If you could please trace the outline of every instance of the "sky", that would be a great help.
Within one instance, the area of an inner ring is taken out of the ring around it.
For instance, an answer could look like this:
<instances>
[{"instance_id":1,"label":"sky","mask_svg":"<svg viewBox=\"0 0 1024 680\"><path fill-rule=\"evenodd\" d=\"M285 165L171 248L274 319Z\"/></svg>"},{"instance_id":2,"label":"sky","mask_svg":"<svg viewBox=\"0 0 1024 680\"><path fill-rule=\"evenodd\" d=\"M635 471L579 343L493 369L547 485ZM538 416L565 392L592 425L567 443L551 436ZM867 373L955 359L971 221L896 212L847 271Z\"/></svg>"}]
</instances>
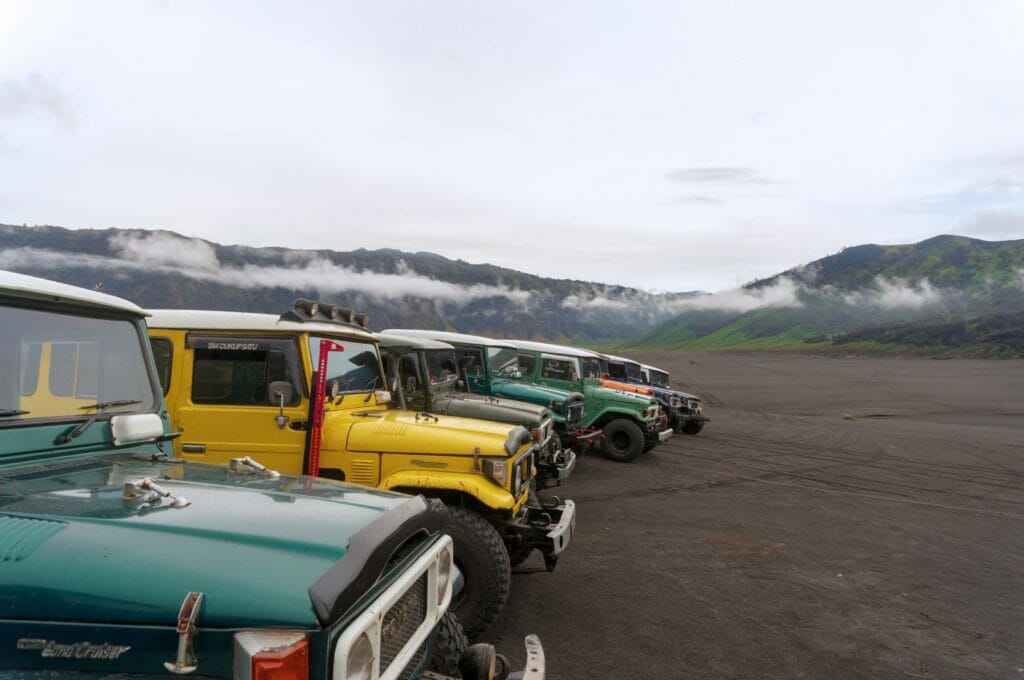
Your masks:
<instances>
[{"instance_id":1,"label":"sky","mask_svg":"<svg viewBox=\"0 0 1024 680\"><path fill-rule=\"evenodd\" d=\"M584 2L474 1L346 2L0 2L0 224L166 229L220 243L317 249L395 248L505 266L535 274L633 286L653 291L726 290L861 243L909 243L947 232L994 241L1024 237L1024 0L973 2Z\"/></svg>"}]
</instances>

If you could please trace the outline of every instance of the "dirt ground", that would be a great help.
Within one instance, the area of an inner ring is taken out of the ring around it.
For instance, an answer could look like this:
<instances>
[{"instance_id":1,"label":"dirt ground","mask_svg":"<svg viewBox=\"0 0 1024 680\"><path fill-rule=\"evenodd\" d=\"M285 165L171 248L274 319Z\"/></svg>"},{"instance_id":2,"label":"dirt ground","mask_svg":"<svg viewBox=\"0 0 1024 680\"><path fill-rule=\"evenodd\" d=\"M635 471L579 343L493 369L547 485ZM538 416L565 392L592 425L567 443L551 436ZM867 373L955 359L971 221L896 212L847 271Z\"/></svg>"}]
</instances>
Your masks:
<instances>
[{"instance_id":1,"label":"dirt ground","mask_svg":"<svg viewBox=\"0 0 1024 680\"><path fill-rule=\"evenodd\" d=\"M514 574L510 604L488 635L518 664L523 660L521 637L532 631L542 636L550 679L717 678L1024 678L1024 361L875 359L757 354L652 354L637 357L671 371L674 387L702 395L712 422L697 436L678 435L631 464L617 464L592 453L581 458L573 478L557 492L578 502L577 535L553 574L545 574L536 555Z\"/></svg>"}]
</instances>

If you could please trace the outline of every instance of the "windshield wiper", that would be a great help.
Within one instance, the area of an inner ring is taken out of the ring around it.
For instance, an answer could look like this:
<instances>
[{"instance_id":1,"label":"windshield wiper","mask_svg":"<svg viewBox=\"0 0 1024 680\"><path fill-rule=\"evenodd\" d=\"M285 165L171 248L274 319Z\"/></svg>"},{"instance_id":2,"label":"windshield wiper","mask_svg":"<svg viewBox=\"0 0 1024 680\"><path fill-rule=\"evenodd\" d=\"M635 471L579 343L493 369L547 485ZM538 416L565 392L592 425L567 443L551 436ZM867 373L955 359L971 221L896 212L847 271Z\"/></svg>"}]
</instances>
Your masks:
<instances>
[{"instance_id":1,"label":"windshield wiper","mask_svg":"<svg viewBox=\"0 0 1024 680\"><path fill-rule=\"evenodd\" d=\"M12 417L14 416L25 415L31 412L26 410L10 409L0 409L0 418Z\"/></svg>"},{"instance_id":2,"label":"windshield wiper","mask_svg":"<svg viewBox=\"0 0 1024 680\"><path fill-rule=\"evenodd\" d=\"M377 374L374 378L369 388L369 392L364 400L363 404L367 402L375 395L374 389L375 391L377 384L381 381L381 376Z\"/></svg>"},{"instance_id":3,"label":"windshield wiper","mask_svg":"<svg viewBox=\"0 0 1024 680\"><path fill-rule=\"evenodd\" d=\"M55 445L62 445L80 436L101 416L103 409L141 404L141 400L113 400L79 407L80 410L88 410L95 409L96 412L72 430L56 439Z\"/></svg>"}]
</instances>

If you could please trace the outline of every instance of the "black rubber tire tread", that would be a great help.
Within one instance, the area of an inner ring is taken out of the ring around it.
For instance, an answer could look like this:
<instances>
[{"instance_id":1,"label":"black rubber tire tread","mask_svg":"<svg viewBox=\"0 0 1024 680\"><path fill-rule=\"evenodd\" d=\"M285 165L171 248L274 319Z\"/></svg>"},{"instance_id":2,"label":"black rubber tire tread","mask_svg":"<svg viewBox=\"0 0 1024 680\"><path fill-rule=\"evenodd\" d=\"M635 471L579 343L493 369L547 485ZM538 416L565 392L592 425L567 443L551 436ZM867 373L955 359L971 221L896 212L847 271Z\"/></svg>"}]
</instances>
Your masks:
<instances>
[{"instance_id":1,"label":"black rubber tire tread","mask_svg":"<svg viewBox=\"0 0 1024 680\"><path fill-rule=\"evenodd\" d=\"M682 426L681 431L686 434L695 435L699 433L704 427L705 423L700 421L689 421Z\"/></svg>"},{"instance_id":2,"label":"black rubber tire tread","mask_svg":"<svg viewBox=\"0 0 1024 680\"><path fill-rule=\"evenodd\" d=\"M442 675L454 677L459 677L458 663L462 653L469 645L468 639L464 630L457 617L449 610L443 616L435 628L435 638L432 652L427 669Z\"/></svg>"},{"instance_id":3,"label":"black rubber tire tread","mask_svg":"<svg viewBox=\"0 0 1024 680\"><path fill-rule=\"evenodd\" d=\"M641 454L645 440L643 432L639 425L630 420L623 418L618 418L604 425L603 430L605 438L602 442L602 450L607 457L616 462L630 462ZM628 445L621 447L616 446L613 442L621 436L628 438Z\"/></svg>"},{"instance_id":4,"label":"black rubber tire tread","mask_svg":"<svg viewBox=\"0 0 1024 680\"><path fill-rule=\"evenodd\" d=\"M448 506L451 519L447 531L454 541L454 559L465 580L463 593L457 595L450 609L457 617L470 639L480 634L495 620L507 601L511 585L511 568L508 551L496 529L478 514L460 507Z\"/></svg>"}]
</instances>

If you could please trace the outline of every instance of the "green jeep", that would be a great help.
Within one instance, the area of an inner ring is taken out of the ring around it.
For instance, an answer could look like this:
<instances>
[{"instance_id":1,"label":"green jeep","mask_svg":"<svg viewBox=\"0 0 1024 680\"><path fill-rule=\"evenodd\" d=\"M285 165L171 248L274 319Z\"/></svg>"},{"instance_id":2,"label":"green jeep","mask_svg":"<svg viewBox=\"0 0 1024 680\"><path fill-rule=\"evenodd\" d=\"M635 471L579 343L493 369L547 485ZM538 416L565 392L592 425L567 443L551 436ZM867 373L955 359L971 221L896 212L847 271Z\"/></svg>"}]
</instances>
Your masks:
<instances>
[{"instance_id":1,"label":"green jeep","mask_svg":"<svg viewBox=\"0 0 1024 680\"><path fill-rule=\"evenodd\" d=\"M277 474L241 459L230 466L213 466L176 459L169 444L173 438L140 308L119 298L27 276L0 271L0 602L0 678L152 678L182 675L233 680L336 678L382 680L419 677L430 663L438 672L454 673L464 636L448 610L455 580L452 539L444 534L449 514L438 502L316 478ZM464 677L485 677L494 656L479 652L462 658ZM527 638L531 667L517 676L532 679L536 659L544 660L535 638Z\"/></svg>"},{"instance_id":2,"label":"green jeep","mask_svg":"<svg viewBox=\"0 0 1024 680\"><path fill-rule=\"evenodd\" d=\"M583 423L586 415L583 392L573 389L563 389L520 381L521 374L518 367L517 350L511 343L474 335L451 332L410 329L387 329L381 333L424 339L431 339L453 345L458 363L458 372L463 377L466 390L472 393L494 397L502 397L544 406L550 410L555 426L563 445L579 451L601 440L601 431L594 427L585 427Z\"/></svg>"},{"instance_id":3,"label":"green jeep","mask_svg":"<svg viewBox=\"0 0 1024 680\"><path fill-rule=\"evenodd\" d=\"M459 376L454 348L451 344L428 339L385 333L377 333L391 390L396 393L401 407L424 412L461 416L519 425L529 430L533 439L537 472L535 479L538 488L559 484L570 476L576 464L576 454L571 448L563 448L554 427L553 414L547 407L523 401L489 396L468 391L465 380Z\"/></svg>"},{"instance_id":4,"label":"green jeep","mask_svg":"<svg viewBox=\"0 0 1024 680\"><path fill-rule=\"evenodd\" d=\"M601 387L601 367L599 355L587 350L553 344L518 340L505 340L517 349L521 380L563 389L581 391L585 396L586 411L583 426L600 427L603 433L602 449L606 456L615 461L628 462L671 437L673 431L664 421L659 404L654 397Z\"/></svg>"}]
</instances>

